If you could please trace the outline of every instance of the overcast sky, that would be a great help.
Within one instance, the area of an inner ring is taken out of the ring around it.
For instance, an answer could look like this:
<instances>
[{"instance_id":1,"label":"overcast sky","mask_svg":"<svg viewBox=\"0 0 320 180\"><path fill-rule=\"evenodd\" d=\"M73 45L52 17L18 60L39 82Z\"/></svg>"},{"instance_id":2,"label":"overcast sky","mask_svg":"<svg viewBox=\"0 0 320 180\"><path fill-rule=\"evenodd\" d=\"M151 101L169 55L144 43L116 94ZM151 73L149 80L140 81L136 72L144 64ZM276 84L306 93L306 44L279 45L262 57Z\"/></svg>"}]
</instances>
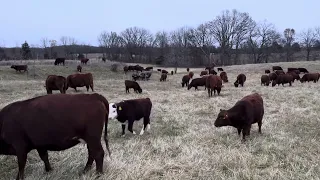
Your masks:
<instances>
[{"instance_id":1,"label":"overcast sky","mask_svg":"<svg viewBox=\"0 0 320 180\"><path fill-rule=\"evenodd\" d=\"M98 45L97 37L103 30L120 32L126 28L136 26L145 28L154 33L160 30L164 30L171 31L183 26L190 26L195 27L204 22L212 20L224 10L229 10L236 9L241 12L248 12L253 19L257 21L267 20L269 22L274 23L277 29L282 32L286 28L293 28L298 32L305 29L320 26L320 0L306 0L302 1L294 0L269 0L265 1L251 0L226 0L222 1L206 0L102 0L17 0L2 0L0 15L1 19L0 32L0 46L4 45L9 47L18 45L20 46L26 39L29 44L39 44L42 37L59 40L61 36L69 36L74 37L79 43L89 43L92 45Z\"/></svg>"}]
</instances>

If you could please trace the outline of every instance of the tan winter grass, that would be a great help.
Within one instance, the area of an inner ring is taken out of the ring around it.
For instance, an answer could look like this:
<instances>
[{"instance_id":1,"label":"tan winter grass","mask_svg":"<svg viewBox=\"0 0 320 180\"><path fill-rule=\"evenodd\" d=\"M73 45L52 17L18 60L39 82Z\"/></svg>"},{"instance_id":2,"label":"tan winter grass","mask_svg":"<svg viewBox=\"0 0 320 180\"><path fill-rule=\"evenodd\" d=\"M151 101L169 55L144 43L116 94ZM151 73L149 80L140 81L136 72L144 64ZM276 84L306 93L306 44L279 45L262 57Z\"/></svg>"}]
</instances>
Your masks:
<instances>
[{"instance_id":1,"label":"tan winter grass","mask_svg":"<svg viewBox=\"0 0 320 180\"><path fill-rule=\"evenodd\" d=\"M223 67L228 74L229 83L225 83L220 96L209 98L203 86L197 91L180 87L182 75L187 73L185 68L178 69L178 74L168 76L168 82L159 82L160 73L155 70L150 81L138 81L143 89L143 94L135 94L131 89L129 94L125 94L124 79L131 78L131 73L124 75L121 69L119 73L111 72L109 67L105 65L95 65L83 66L83 72L92 72L94 77L94 85L95 91L102 94L111 102L117 102L124 99L150 97L153 103L151 118L151 130L142 136L132 135L126 130L127 137L121 138L121 125L116 121L110 121L108 131L112 156L112 160L105 158L104 175L98 179L184 179L230 179L234 180L245 179L309 179L319 179L320 173L319 161L320 135L319 129L320 125L320 84L295 82L292 87L264 87L260 85L260 78L266 68L271 68L272 64L260 64ZM76 64L70 64L65 67L55 67L51 65L38 65L33 69L36 76L31 75L32 67L28 75L18 73L6 66L0 67L0 108L12 102L45 94L44 81L47 75L52 74L68 75L76 72ZM87 148L81 144L68 150L59 152L49 152L49 159L54 169L51 173L45 173L43 164L35 150L29 153L26 168L26 179L57 179L61 180L80 179L95 179L95 165L90 173L80 176L79 174L83 169L87 159ZM233 127L215 128L213 124L219 110L229 108L235 104L240 98L256 91L261 94L264 100L265 112L261 136L257 131L257 124L253 125L250 136L245 144L241 143L240 138ZM15 156L0 156L0 179L14 179L18 170ZM285 68L290 67L305 67L312 72L320 72L320 62L297 62L279 64ZM233 83L237 75L242 72L248 77L244 87L234 88ZM139 132L142 126L142 121L134 123L134 130ZM202 69L191 69L197 78ZM85 88L79 88L80 93L87 93ZM73 89L68 89L67 93L75 93ZM174 68L165 68L170 72Z\"/></svg>"}]
</instances>

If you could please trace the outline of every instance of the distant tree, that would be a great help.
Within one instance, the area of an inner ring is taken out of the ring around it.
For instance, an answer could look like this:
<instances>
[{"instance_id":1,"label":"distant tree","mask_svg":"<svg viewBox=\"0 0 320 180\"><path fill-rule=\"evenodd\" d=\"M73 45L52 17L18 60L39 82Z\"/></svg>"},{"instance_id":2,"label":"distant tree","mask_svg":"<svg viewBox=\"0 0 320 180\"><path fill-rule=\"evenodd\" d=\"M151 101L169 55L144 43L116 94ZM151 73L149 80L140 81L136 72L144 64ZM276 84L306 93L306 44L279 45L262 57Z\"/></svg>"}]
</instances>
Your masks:
<instances>
[{"instance_id":1,"label":"distant tree","mask_svg":"<svg viewBox=\"0 0 320 180\"><path fill-rule=\"evenodd\" d=\"M297 42L296 42L292 44L292 48L293 52L297 52L301 51L301 48L299 43Z\"/></svg>"},{"instance_id":2,"label":"distant tree","mask_svg":"<svg viewBox=\"0 0 320 180\"><path fill-rule=\"evenodd\" d=\"M317 34L316 33L316 29L314 30L310 28L307 30L305 30L300 33L300 39L302 47L304 47L305 48L307 52L306 59L308 62L310 59L310 53L316 42L316 38Z\"/></svg>"},{"instance_id":3,"label":"distant tree","mask_svg":"<svg viewBox=\"0 0 320 180\"><path fill-rule=\"evenodd\" d=\"M120 48L121 46L122 40L120 36L115 32L109 32L105 31L101 33L98 38L99 44L99 45L101 48L103 53L103 57L108 56L109 59L116 59L115 56L116 53L119 47Z\"/></svg>"},{"instance_id":4,"label":"distant tree","mask_svg":"<svg viewBox=\"0 0 320 180\"><path fill-rule=\"evenodd\" d=\"M295 34L295 30L293 29L288 28L286 29L285 29L283 33L284 35L284 45L286 52L286 58L287 62L291 60L291 57L293 53L292 52L292 45L295 39L294 38Z\"/></svg>"},{"instance_id":5,"label":"distant tree","mask_svg":"<svg viewBox=\"0 0 320 180\"><path fill-rule=\"evenodd\" d=\"M22 57L24 60L28 60L31 56L31 51L28 43L27 42L26 40L21 46L22 46L21 49L22 53Z\"/></svg>"},{"instance_id":6,"label":"distant tree","mask_svg":"<svg viewBox=\"0 0 320 180\"><path fill-rule=\"evenodd\" d=\"M55 48L57 44L56 45L57 41L55 40L49 40L50 46L50 50L51 58L55 59L56 57L57 59L57 53L58 52L54 51L54 47Z\"/></svg>"},{"instance_id":7,"label":"distant tree","mask_svg":"<svg viewBox=\"0 0 320 180\"><path fill-rule=\"evenodd\" d=\"M41 38L40 42L41 40L41 46L44 50L44 56L43 54L44 58L45 59L49 59L50 58L49 53L48 46L49 48L49 42L48 38Z\"/></svg>"}]
</instances>

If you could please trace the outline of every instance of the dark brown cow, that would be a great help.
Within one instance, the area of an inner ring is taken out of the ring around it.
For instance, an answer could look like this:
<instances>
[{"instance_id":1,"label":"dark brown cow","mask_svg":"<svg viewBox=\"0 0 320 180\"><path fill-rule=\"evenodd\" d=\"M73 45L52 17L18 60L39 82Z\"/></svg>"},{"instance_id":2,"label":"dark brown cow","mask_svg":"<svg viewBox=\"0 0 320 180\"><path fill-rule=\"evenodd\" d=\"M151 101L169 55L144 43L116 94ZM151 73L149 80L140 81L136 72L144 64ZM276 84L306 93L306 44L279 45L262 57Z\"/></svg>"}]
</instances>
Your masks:
<instances>
[{"instance_id":1,"label":"dark brown cow","mask_svg":"<svg viewBox=\"0 0 320 180\"><path fill-rule=\"evenodd\" d=\"M276 79L278 75L275 73L270 73L269 75L270 81L272 81L276 80Z\"/></svg>"},{"instance_id":2,"label":"dark brown cow","mask_svg":"<svg viewBox=\"0 0 320 180\"><path fill-rule=\"evenodd\" d=\"M145 70L148 71L153 70L153 67L146 67Z\"/></svg>"},{"instance_id":3,"label":"dark brown cow","mask_svg":"<svg viewBox=\"0 0 320 180\"><path fill-rule=\"evenodd\" d=\"M220 71L224 71L223 68L217 68L218 72Z\"/></svg>"},{"instance_id":4,"label":"dark brown cow","mask_svg":"<svg viewBox=\"0 0 320 180\"><path fill-rule=\"evenodd\" d=\"M268 75L262 75L261 78L261 85L268 86L269 86L270 82L270 79Z\"/></svg>"},{"instance_id":5,"label":"dark brown cow","mask_svg":"<svg viewBox=\"0 0 320 180\"><path fill-rule=\"evenodd\" d=\"M78 65L77 67L77 71L80 72L82 71L82 69L81 65Z\"/></svg>"},{"instance_id":6,"label":"dark brown cow","mask_svg":"<svg viewBox=\"0 0 320 180\"><path fill-rule=\"evenodd\" d=\"M209 74L216 75L217 75L217 73L214 69L210 69L212 70L209 70Z\"/></svg>"},{"instance_id":7,"label":"dark brown cow","mask_svg":"<svg viewBox=\"0 0 320 180\"><path fill-rule=\"evenodd\" d=\"M151 98L143 98L139 99L135 99L125 100L118 103L115 103L111 104L110 109L109 118L111 119L115 119L115 118L120 122L122 123L122 136L126 135L125 134L125 122L128 121L128 129L131 133L136 134L134 130L133 132L133 127L134 121L138 121L142 118L144 118L143 121L143 127L140 132L140 135L143 135L144 131L150 129L150 116L152 107L152 103L150 99Z\"/></svg>"},{"instance_id":8,"label":"dark brown cow","mask_svg":"<svg viewBox=\"0 0 320 180\"><path fill-rule=\"evenodd\" d=\"M277 75L276 81L275 79L272 83L272 87L274 87L277 83L278 85L278 87L281 83L284 87L284 83L285 84L289 83L289 86L292 86L293 78L293 76L289 74L282 74L278 76Z\"/></svg>"},{"instance_id":9,"label":"dark brown cow","mask_svg":"<svg viewBox=\"0 0 320 180\"><path fill-rule=\"evenodd\" d=\"M65 63L65 58L56 58L54 64L55 65L63 64L64 67Z\"/></svg>"},{"instance_id":10,"label":"dark brown cow","mask_svg":"<svg viewBox=\"0 0 320 180\"><path fill-rule=\"evenodd\" d=\"M206 71L201 71L200 76L203 76L208 74L208 71L204 70Z\"/></svg>"},{"instance_id":11,"label":"dark brown cow","mask_svg":"<svg viewBox=\"0 0 320 180\"><path fill-rule=\"evenodd\" d=\"M158 72L161 72L163 70L161 69L157 69Z\"/></svg>"},{"instance_id":12,"label":"dark brown cow","mask_svg":"<svg viewBox=\"0 0 320 180\"><path fill-rule=\"evenodd\" d=\"M271 71L267 69L266 71L265 69L265 74L269 74L270 72Z\"/></svg>"},{"instance_id":13,"label":"dark brown cow","mask_svg":"<svg viewBox=\"0 0 320 180\"><path fill-rule=\"evenodd\" d=\"M86 63L90 60L87 58L82 58L81 60L81 64L88 64Z\"/></svg>"},{"instance_id":14,"label":"dark brown cow","mask_svg":"<svg viewBox=\"0 0 320 180\"><path fill-rule=\"evenodd\" d=\"M126 93L129 93L129 89L131 88L135 90L133 91L137 93L142 93L142 90L140 86L137 82L129 80L125 80L125 83Z\"/></svg>"},{"instance_id":15,"label":"dark brown cow","mask_svg":"<svg viewBox=\"0 0 320 180\"><path fill-rule=\"evenodd\" d=\"M212 97L212 93L214 90L214 94L215 96L216 90L218 95L219 95L222 87L222 80L220 76L214 75L209 75L206 79L206 87L208 90L208 96L211 97Z\"/></svg>"},{"instance_id":16,"label":"dark brown cow","mask_svg":"<svg viewBox=\"0 0 320 180\"><path fill-rule=\"evenodd\" d=\"M189 68L187 68L187 72L189 72Z\"/></svg>"},{"instance_id":17,"label":"dark brown cow","mask_svg":"<svg viewBox=\"0 0 320 180\"><path fill-rule=\"evenodd\" d=\"M104 139L109 156L112 156L109 147L107 134L109 106L108 101L100 94L95 93L93 94L56 94L40 96L26 100L14 102L4 107L0 112L0 154L9 155L16 155L18 160L19 172L16 179L24 179L24 171L28 153L32 150L36 149L45 166L47 172L52 170L48 157L48 151L60 151L68 149L82 142L87 143L88 153L88 159L83 172L87 172L95 160L96 166L96 171L103 174L104 151L101 142L101 135L105 127Z\"/></svg>"},{"instance_id":18,"label":"dark brown cow","mask_svg":"<svg viewBox=\"0 0 320 180\"><path fill-rule=\"evenodd\" d=\"M167 73L169 72L163 69L162 71L161 69L161 73L169 74Z\"/></svg>"},{"instance_id":19,"label":"dark brown cow","mask_svg":"<svg viewBox=\"0 0 320 180\"><path fill-rule=\"evenodd\" d=\"M319 78L319 73L306 73L308 74L304 74L300 80L301 83L313 81L314 83L318 82Z\"/></svg>"},{"instance_id":20,"label":"dark brown cow","mask_svg":"<svg viewBox=\"0 0 320 180\"><path fill-rule=\"evenodd\" d=\"M79 73L77 74L73 74L68 76L67 79L67 85L66 89L70 88L68 87L74 88L77 93L77 87L84 87L84 85L87 89L88 92L89 90L89 86L92 90L93 93L94 91L93 86L94 88L93 81L93 77L91 73Z\"/></svg>"},{"instance_id":21,"label":"dark brown cow","mask_svg":"<svg viewBox=\"0 0 320 180\"><path fill-rule=\"evenodd\" d=\"M189 75L191 79L193 78L194 74L193 72L189 72Z\"/></svg>"},{"instance_id":22,"label":"dark brown cow","mask_svg":"<svg viewBox=\"0 0 320 180\"><path fill-rule=\"evenodd\" d=\"M228 82L228 80L227 73L223 71L223 72L220 73L220 76L223 81L224 82Z\"/></svg>"},{"instance_id":23,"label":"dark brown cow","mask_svg":"<svg viewBox=\"0 0 320 180\"><path fill-rule=\"evenodd\" d=\"M243 88L244 83L246 80L246 76L243 74L239 74L237 77L236 82L235 80L234 86L237 87L239 86L239 83Z\"/></svg>"},{"instance_id":24,"label":"dark brown cow","mask_svg":"<svg viewBox=\"0 0 320 180\"><path fill-rule=\"evenodd\" d=\"M181 82L183 88L185 86L188 87L190 79L189 73L188 75L184 75L182 78L182 84Z\"/></svg>"},{"instance_id":25,"label":"dark brown cow","mask_svg":"<svg viewBox=\"0 0 320 180\"><path fill-rule=\"evenodd\" d=\"M138 71L142 71L141 72L145 69L143 67L139 65L135 65L134 68L134 70Z\"/></svg>"},{"instance_id":26,"label":"dark brown cow","mask_svg":"<svg viewBox=\"0 0 320 180\"><path fill-rule=\"evenodd\" d=\"M305 68L298 68L298 70L302 73L309 73L307 69Z\"/></svg>"},{"instance_id":27,"label":"dark brown cow","mask_svg":"<svg viewBox=\"0 0 320 180\"><path fill-rule=\"evenodd\" d=\"M280 70L284 70L279 66L273 66L272 69L272 71Z\"/></svg>"},{"instance_id":28,"label":"dark brown cow","mask_svg":"<svg viewBox=\"0 0 320 180\"><path fill-rule=\"evenodd\" d=\"M124 66L123 68L125 75L129 70L129 66Z\"/></svg>"},{"instance_id":29,"label":"dark brown cow","mask_svg":"<svg viewBox=\"0 0 320 180\"><path fill-rule=\"evenodd\" d=\"M166 73L162 73L161 75L160 82L162 81L166 81L167 77L167 74Z\"/></svg>"},{"instance_id":30,"label":"dark brown cow","mask_svg":"<svg viewBox=\"0 0 320 180\"><path fill-rule=\"evenodd\" d=\"M17 71L21 72L21 71L25 72L26 70L28 73L28 66L26 65L12 65L11 68L16 70Z\"/></svg>"},{"instance_id":31,"label":"dark brown cow","mask_svg":"<svg viewBox=\"0 0 320 180\"><path fill-rule=\"evenodd\" d=\"M259 132L261 135L262 118L263 120L264 112L264 103L262 97L258 93L254 93L244 97L235 104L234 106L227 110L220 109L220 111L214 124L216 127L231 126L237 128L239 137L242 130L242 141L246 141L245 137L246 135L250 135L251 125L255 123L258 123Z\"/></svg>"},{"instance_id":32,"label":"dark brown cow","mask_svg":"<svg viewBox=\"0 0 320 180\"><path fill-rule=\"evenodd\" d=\"M293 76L293 81L296 80L300 80L300 77L298 73L297 75L294 71L290 71L285 74L289 74Z\"/></svg>"},{"instance_id":33,"label":"dark brown cow","mask_svg":"<svg viewBox=\"0 0 320 180\"><path fill-rule=\"evenodd\" d=\"M298 71L301 72L297 69L299 68L289 68L288 67L287 72L296 71Z\"/></svg>"},{"instance_id":34,"label":"dark brown cow","mask_svg":"<svg viewBox=\"0 0 320 180\"><path fill-rule=\"evenodd\" d=\"M52 94L52 91L55 90L60 90L60 93L64 94L66 93L67 81L65 77L56 75L49 75L46 80L45 82L45 86L46 88L47 94Z\"/></svg>"},{"instance_id":35,"label":"dark brown cow","mask_svg":"<svg viewBox=\"0 0 320 180\"><path fill-rule=\"evenodd\" d=\"M198 86L204 86L206 91L206 80L207 76L204 76L200 78L196 78L192 80L188 86L188 90L189 90L193 87L196 89L194 90L198 90Z\"/></svg>"},{"instance_id":36,"label":"dark brown cow","mask_svg":"<svg viewBox=\"0 0 320 180\"><path fill-rule=\"evenodd\" d=\"M278 76L286 73L282 70L276 70L275 72Z\"/></svg>"}]
</instances>

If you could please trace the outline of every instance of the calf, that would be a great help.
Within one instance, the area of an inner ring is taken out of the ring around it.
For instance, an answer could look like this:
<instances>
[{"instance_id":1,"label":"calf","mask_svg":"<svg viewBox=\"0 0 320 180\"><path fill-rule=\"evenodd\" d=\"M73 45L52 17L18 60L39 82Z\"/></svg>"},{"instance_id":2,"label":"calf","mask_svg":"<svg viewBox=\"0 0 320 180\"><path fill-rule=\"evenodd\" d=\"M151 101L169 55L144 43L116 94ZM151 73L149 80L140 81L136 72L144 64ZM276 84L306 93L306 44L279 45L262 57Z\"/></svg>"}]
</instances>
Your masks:
<instances>
[{"instance_id":1,"label":"calf","mask_svg":"<svg viewBox=\"0 0 320 180\"><path fill-rule=\"evenodd\" d=\"M184 75L182 78L182 84L181 82L182 86L182 87L187 86L188 87L190 79L190 76L188 75Z\"/></svg>"},{"instance_id":2,"label":"calf","mask_svg":"<svg viewBox=\"0 0 320 180\"><path fill-rule=\"evenodd\" d=\"M208 71L204 70L206 71L201 71L200 76L203 76L208 74Z\"/></svg>"},{"instance_id":3,"label":"calf","mask_svg":"<svg viewBox=\"0 0 320 180\"><path fill-rule=\"evenodd\" d=\"M129 93L129 89L131 88L135 90L133 91L137 93L142 93L142 90L140 86L137 82L129 80L125 80L125 83L126 93Z\"/></svg>"},{"instance_id":4,"label":"calf","mask_svg":"<svg viewBox=\"0 0 320 180\"><path fill-rule=\"evenodd\" d=\"M81 64L88 64L86 63L90 60L87 58L82 58L81 60Z\"/></svg>"},{"instance_id":5,"label":"calf","mask_svg":"<svg viewBox=\"0 0 320 180\"><path fill-rule=\"evenodd\" d=\"M298 68L299 71L303 73L309 73L307 69L305 68Z\"/></svg>"},{"instance_id":6,"label":"calf","mask_svg":"<svg viewBox=\"0 0 320 180\"><path fill-rule=\"evenodd\" d=\"M128 121L128 129L131 133L136 134L133 130L133 125L134 121L138 121L142 118L144 118L143 121L143 127L140 132L140 135L143 135L144 131L150 129L150 116L152 107L152 103L150 99L151 98L140 98L142 99L137 99L125 100L118 103L110 103L109 107L110 111L109 116L110 119L116 119L120 122L122 123L122 136L125 136L125 122Z\"/></svg>"},{"instance_id":7,"label":"calf","mask_svg":"<svg viewBox=\"0 0 320 180\"><path fill-rule=\"evenodd\" d=\"M49 75L46 80L45 82L45 86L46 88L47 94L52 94L52 90L60 90L60 93L64 94L66 93L67 81L65 77L61 76L53 75Z\"/></svg>"},{"instance_id":8,"label":"calf","mask_svg":"<svg viewBox=\"0 0 320 180\"><path fill-rule=\"evenodd\" d=\"M160 82L162 81L166 81L167 77L167 74L166 73L162 73L161 75Z\"/></svg>"},{"instance_id":9,"label":"calf","mask_svg":"<svg viewBox=\"0 0 320 180\"><path fill-rule=\"evenodd\" d=\"M275 73L270 73L269 76L270 81L272 81L276 80L276 79L278 75Z\"/></svg>"},{"instance_id":10,"label":"calf","mask_svg":"<svg viewBox=\"0 0 320 180\"><path fill-rule=\"evenodd\" d=\"M265 74L269 74L270 72L270 70L265 70Z\"/></svg>"},{"instance_id":11,"label":"calf","mask_svg":"<svg viewBox=\"0 0 320 180\"><path fill-rule=\"evenodd\" d=\"M243 88L244 83L246 80L246 76L243 74L239 74L237 77L236 82L235 80L234 86L237 87L239 86L239 83Z\"/></svg>"},{"instance_id":12,"label":"calf","mask_svg":"<svg viewBox=\"0 0 320 180\"><path fill-rule=\"evenodd\" d=\"M272 71L280 70L284 70L279 66L273 66L272 69Z\"/></svg>"},{"instance_id":13,"label":"calf","mask_svg":"<svg viewBox=\"0 0 320 180\"><path fill-rule=\"evenodd\" d=\"M215 96L216 90L218 95L219 95L222 87L222 80L220 76L214 75L209 75L206 79L206 87L208 90L208 96L211 97L212 97L212 93L214 90L214 94Z\"/></svg>"},{"instance_id":14,"label":"calf","mask_svg":"<svg viewBox=\"0 0 320 180\"><path fill-rule=\"evenodd\" d=\"M203 76L205 77L197 78L193 79L188 86L188 90L189 90L193 87L196 89L194 90L198 90L198 88L196 87L201 86L205 86L205 88L206 91L206 87L205 84L206 86L206 78L208 77Z\"/></svg>"},{"instance_id":15,"label":"calf","mask_svg":"<svg viewBox=\"0 0 320 180\"><path fill-rule=\"evenodd\" d=\"M78 65L77 67L77 71L80 72L82 71L82 69L81 65Z\"/></svg>"},{"instance_id":16,"label":"calf","mask_svg":"<svg viewBox=\"0 0 320 180\"><path fill-rule=\"evenodd\" d=\"M25 72L26 70L28 73L28 66L26 65L12 65L11 68L16 70L17 71L21 72L21 71Z\"/></svg>"},{"instance_id":17,"label":"calf","mask_svg":"<svg viewBox=\"0 0 320 180\"><path fill-rule=\"evenodd\" d=\"M105 97L99 94L95 93L93 94L58 94L46 95L12 103L4 107L0 112L0 154L17 156L18 161L19 171L16 179L24 179L24 171L28 154L31 150L36 149L45 166L47 172L52 170L48 156L48 151L62 151L70 148L82 142L87 143L88 153L88 159L83 172L87 172L91 168L94 161L96 165L96 171L103 174L104 152L101 142L101 137L104 129L104 139L107 151L111 157L108 141L108 124L109 104Z\"/></svg>"},{"instance_id":18,"label":"calf","mask_svg":"<svg viewBox=\"0 0 320 180\"><path fill-rule=\"evenodd\" d=\"M237 102L234 106L227 110L220 109L220 111L217 118L214 123L215 127L232 126L238 129L238 135L240 136L241 130L242 132L242 141L246 141L245 137L246 135L250 135L251 125L255 123L259 124L258 125L260 135L261 134L262 118L263 120L264 112L264 105L262 97L258 93L254 93L254 94L247 95Z\"/></svg>"},{"instance_id":19,"label":"calf","mask_svg":"<svg viewBox=\"0 0 320 180\"><path fill-rule=\"evenodd\" d=\"M210 69L209 72L209 74L216 75L217 75L217 73L214 69Z\"/></svg>"},{"instance_id":20,"label":"calf","mask_svg":"<svg viewBox=\"0 0 320 180\"><path fill-rule=\"evenodd\" d=\"M222 72L221 71L220 76L223 81L224 82L228 82L227 72L226 74L226 72Z\"/></svg>"},{"instance_id":21,"label":"calf","mask_svg":"<svg viewBox=\"0 0 320 180\"><path fill-rule=\"evenodd\" d=\"M313 81L314 83L318 82L319 78L319 73L306 73L308 74L304 74L300 80L301 83L303 83L307 81L308 82Z\"/></svg>"},{"instance_id":22,"label":"calf","mask_svg":"<svg viewBox=\"0 0 320 180\"><path fill-rule=\"evenodd\" d=\"M282 74L278 76L277 77L272 83L272 87L274 87L277 83L279 87L279 84L283 84L281 85L285 86L283 85L289 83L289 86L292 86L293 78L293 76L289 74Z\"/></svg>"},{"instance_id":23,"label":"calf","mask_svg":"<svg viewBox=\"0 0 320 180\"><path fill-rule=\"evenodd\" d=\"M66 90L70 87L75 89L76 93L77 91L76 87L86 87L87 91L89 91L89 87L91 88L92 92L94 91L93 86L93 77L91 73L82 73L84 74L79 73L77 74L73 74L68 76L67 79L67 83Z\"/></svg>"},{"instance_id":24,"label":"calf","mask_svg":"<svg viewBox=\"0 0 320 180\"><path fill-rule=\"evenodd\" d=\"M218 72L220 71L224 71L223 68L217 68Z\"/></svg>"},{"instance_id":25,"label":"calf","mask_svg":"<svg viewBox=\"0 0 320 180\"><path fill-rule=\"evenodd\" d=\"M65 63L65 58L56 58L54 64L55 65L63 64L64 67Z\"/></svg>"},{"instance_id":26,"label":"calf","mask_svg":"<svg viewBox=\"0 0 320 180\"><path fill-rule=\"evenodd\" d=\"M193 78L194 74L193 72L189 72L189 75L191 79Z\"/></svg>"},{"instance_id":27,"label":"calf","mask_svg":"<svg viewBox=\"0 0 320 180\"><path fill-rule=\"evenodd\" d=\"M169 72L163 69L162 71L161 69L161 73L169 74L167 73Z\"/></svg>"},{"instance_id":28,"label":"calf","mask_svg":"<svg viewBox=\"0 0 320 180\"><path fill-rule=\"evenodd\" d=\"M270 79L268 75L262 75L261 78L261 85L268 86L269 86L270 82Z\"/></svg>"}]
</instances>

